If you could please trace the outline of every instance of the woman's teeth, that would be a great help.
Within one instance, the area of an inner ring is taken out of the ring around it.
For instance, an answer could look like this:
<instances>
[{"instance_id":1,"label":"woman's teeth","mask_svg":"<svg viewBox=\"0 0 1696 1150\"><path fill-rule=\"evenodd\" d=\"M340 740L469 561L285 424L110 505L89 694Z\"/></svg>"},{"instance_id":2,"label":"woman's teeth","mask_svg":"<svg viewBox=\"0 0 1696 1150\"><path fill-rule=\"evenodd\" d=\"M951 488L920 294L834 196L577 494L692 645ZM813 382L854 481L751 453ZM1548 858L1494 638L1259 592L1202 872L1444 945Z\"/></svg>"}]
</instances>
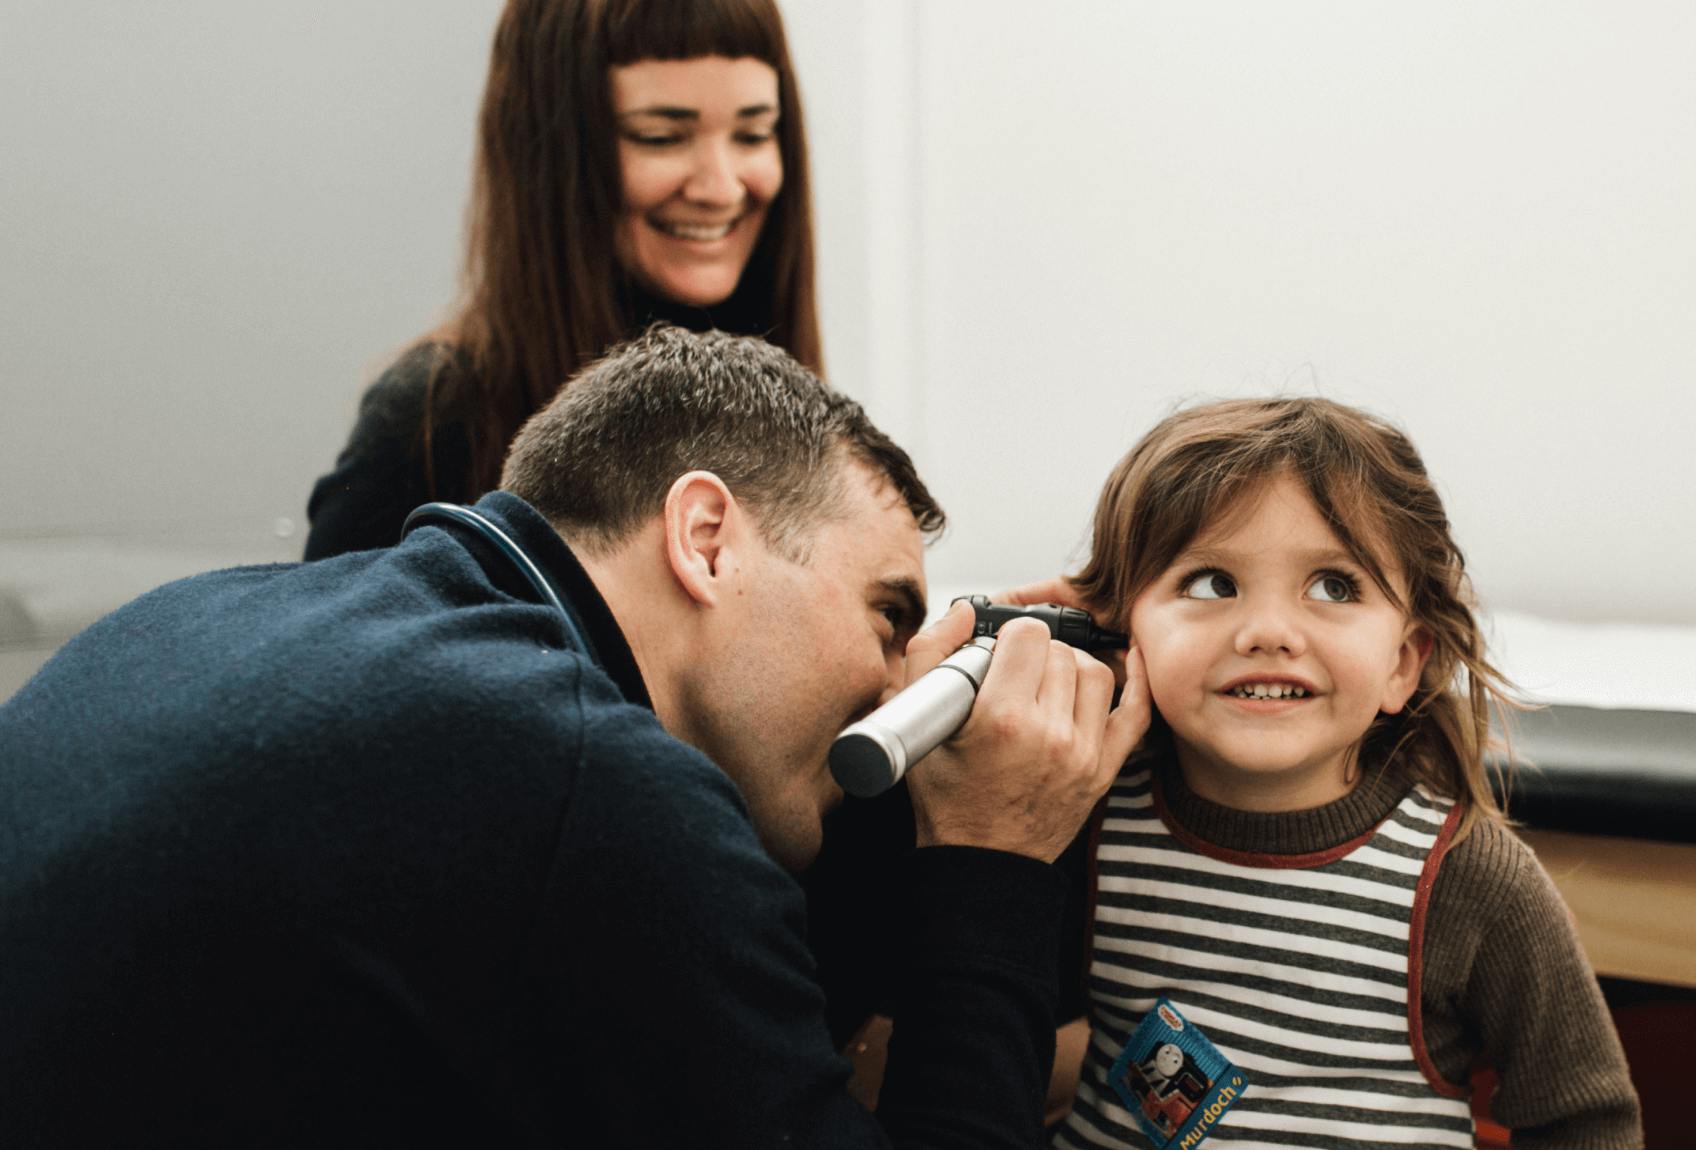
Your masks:
<instances>
[{"instance_id":1,"label":"woman's teeth","mask_svg":"<svg viewBox=\"0 0 1696 1150\"><path fill-rule=\"evenodd\" d=\"M1270 683L1258 683L1237 686L1227 693L1239 698L1256 699L1304 698L1309 693L1303 688L1292 684Z\"/></svg>"},{"instance_id":2,"label":"woman's teeth","mask_svg":"<svg viewBox=\"0 0 1696 1150\"><path fill-rule=\"evenodd\" d=\"M716 225L704 225L677 223L653 219L652 224L657 230L679 239L704 242L725 238L736 224L735 220Z\"/></svg>"}]
</instances>

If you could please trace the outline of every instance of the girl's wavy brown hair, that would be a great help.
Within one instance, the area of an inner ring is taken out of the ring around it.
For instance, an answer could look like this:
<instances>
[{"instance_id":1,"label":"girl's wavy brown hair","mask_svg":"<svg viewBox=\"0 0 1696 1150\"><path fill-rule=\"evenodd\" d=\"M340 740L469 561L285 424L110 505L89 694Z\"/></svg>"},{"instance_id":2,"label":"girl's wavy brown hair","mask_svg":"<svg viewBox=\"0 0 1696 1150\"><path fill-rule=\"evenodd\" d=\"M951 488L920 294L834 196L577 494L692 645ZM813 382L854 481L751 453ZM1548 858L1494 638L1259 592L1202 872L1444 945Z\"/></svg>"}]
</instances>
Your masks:
<instances>
[{"instance_id":1,"label":"girl's wavy brown hair","mask_svg":"<svg viewBox=\"0 0 1696 1150\"><path fill-rule=\"evenodd\" d=\"M1317 397L1219 401L1179 411L1160 422L1116 465L1097 502L1089 561L1071 582L1096 615L1126 628L1133 600L1162 574L1204 529L1226 516L1271 477L1288 473L1302 483L1329 527L1382 592L1430 635L1431 649L1415 693L1400 713L1379 715L1363 736L1361 762L1400 762L1431 789L1465 805L1457 840L1481 819L1504 820L1487 772L1493 711L1499 722L1519 706L1506 679L1487 659L1464 561L1437 493L1415 448L1401 431L1372 414ZM1390 571L1400 572L1408 589L1405 601L1391 583Z\"/></svg>"}]
</instances>

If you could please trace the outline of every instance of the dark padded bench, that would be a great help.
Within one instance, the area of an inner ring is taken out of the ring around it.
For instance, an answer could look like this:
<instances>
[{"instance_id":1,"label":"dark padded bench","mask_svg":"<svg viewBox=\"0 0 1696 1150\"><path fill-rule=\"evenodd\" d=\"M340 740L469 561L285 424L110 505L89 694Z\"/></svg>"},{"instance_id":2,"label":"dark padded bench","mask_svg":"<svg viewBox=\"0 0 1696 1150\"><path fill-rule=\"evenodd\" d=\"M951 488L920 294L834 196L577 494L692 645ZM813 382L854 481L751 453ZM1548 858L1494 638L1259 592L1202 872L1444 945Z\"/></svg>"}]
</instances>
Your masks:
<instances>
[{"instance_id":1,"label":"dark padded bench","mask_svg":"<svg viewBox=\"0 0 1696 1150\"><path fill-rule=\"evenodd\" d=\"M1508 785L1509 814L1526 828L1696 844L1696 713L1609 709L1559 705L1515 716L1513 750L1516 761L1532 764L1514 769Z\"/></svg>"}]
</instances>

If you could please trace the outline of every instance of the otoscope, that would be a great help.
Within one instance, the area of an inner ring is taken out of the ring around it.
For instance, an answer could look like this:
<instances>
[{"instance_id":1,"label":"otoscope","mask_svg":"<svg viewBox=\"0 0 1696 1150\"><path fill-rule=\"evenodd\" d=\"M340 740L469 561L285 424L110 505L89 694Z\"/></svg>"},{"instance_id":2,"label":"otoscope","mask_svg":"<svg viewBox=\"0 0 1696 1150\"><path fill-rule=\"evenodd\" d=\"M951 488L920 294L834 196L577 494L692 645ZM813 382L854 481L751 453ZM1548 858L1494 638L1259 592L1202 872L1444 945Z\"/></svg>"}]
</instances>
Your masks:
<instances>
[{"instance_id":1,"label":"otoscope","mask_svg":"<svg viewBox=\"0 0 1696 1150\"><path fill-rule=\"evenodd\" d=\"M868 716L843 729L830 748L829 765L838 784L851 796L868 797L881 793L899 781L910 767L961 728L969 715L988 668L998 632L1009 620L1034 617L1047 625L1052 637L1087 652L1120 648L1128 645L1128 636L1099 628L1085 611L1052 604L1013 606L992 604L986 595L966 596L976 615L972 639Z\"/></svg>"}]
</instances>

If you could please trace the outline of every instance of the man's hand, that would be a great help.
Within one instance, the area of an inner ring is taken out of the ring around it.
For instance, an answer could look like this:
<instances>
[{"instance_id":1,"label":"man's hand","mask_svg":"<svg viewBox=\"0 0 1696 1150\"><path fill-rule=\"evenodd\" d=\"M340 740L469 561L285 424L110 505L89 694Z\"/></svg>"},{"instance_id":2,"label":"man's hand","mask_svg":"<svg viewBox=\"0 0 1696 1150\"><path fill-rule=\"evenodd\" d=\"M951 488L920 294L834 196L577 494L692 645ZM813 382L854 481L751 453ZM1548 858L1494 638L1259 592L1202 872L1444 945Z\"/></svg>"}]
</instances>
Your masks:
<instances>
[{"instance_id":1,"label":"man's hand","mask_svg":"<svg viewBox=\"0 0 1696 1150\"><path fill-rule=\"evenodd\" d=\"M1069 578L1063 575L989 595L990 600L995 603L1024 606L1048 603L1054 603L1062 606L1088 610L1088 605L1082 602Z\"/></svg>"},{"instance_id":2,"label":"man's hand","mask_svg":"<svg viewBox=\"0 0 1696 1150\"><path fill-rule=\"evenodd\" d=\"M966 725L909 776L919 845L967 845L998 849L1052 862L1072 840L1149 724L1150 705L1139 655L1128 660L1127 680L1118 708L1111 707L1115 675L1094 657L1050 638L1047 628L1035 620L1016 620L1001 628L990 667ZM913 639L907 652L908 682L927 672L971 637L973 614L968 604L956 603L947 615Z\"/></svg>"},{"instance_id":3,"label":"man's hand","mask_svg":"<svg viewBox=\"0 0 1696 1150\"><path fill-rule=\"evenodd\" d=\"M989 595L992 603L1025 606L1047 603L1089 611L1091 606L1081 599L1069 577L1059 576ZM1095 657L1106 664L1112 671L1117 685L1122 689L1126 684L1128 675L1127 664L1129 654L1125 649L1095 652ZM1111 628L1123 628L1122 622L1095 618L1095 623Z\"/></svg>"}]
</instances>

